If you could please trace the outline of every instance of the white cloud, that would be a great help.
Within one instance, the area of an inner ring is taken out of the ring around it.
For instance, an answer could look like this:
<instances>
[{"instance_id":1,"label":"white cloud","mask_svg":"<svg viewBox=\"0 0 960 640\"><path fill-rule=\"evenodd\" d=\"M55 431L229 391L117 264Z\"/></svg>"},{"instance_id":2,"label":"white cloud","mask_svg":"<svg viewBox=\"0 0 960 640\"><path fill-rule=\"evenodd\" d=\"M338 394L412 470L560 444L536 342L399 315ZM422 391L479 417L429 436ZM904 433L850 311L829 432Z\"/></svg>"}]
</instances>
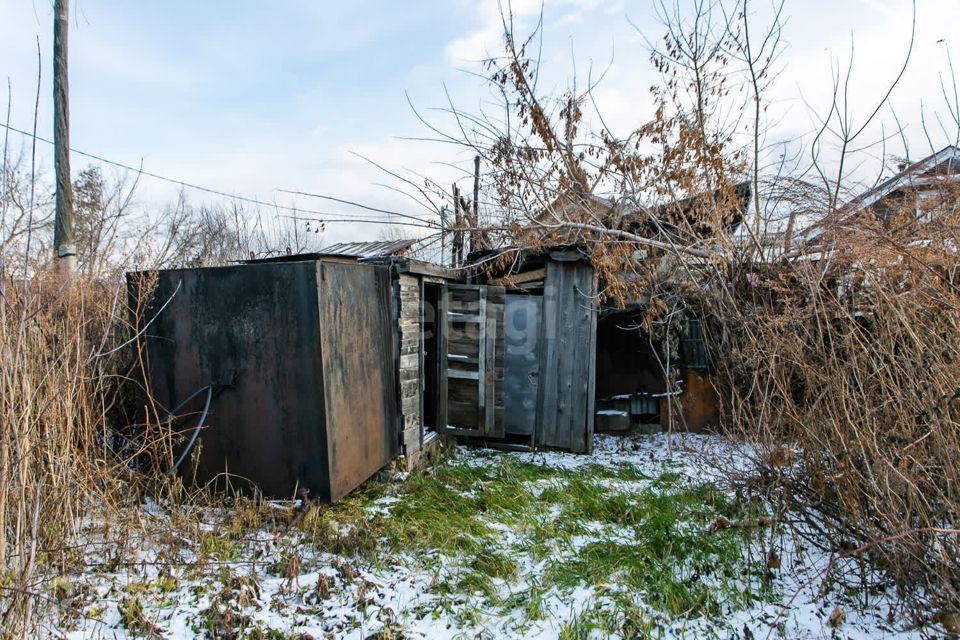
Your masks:
<instances>
[{"instance_id":1,"label":"white cloud","mask_svg":"<svg viewBox=\"0 0 960 640\"><path fill-rule=\"evenodd\" d=\"M499 53L503 43L504 25L499 2L495 0L483 0L476 4L475 15L476 26L466 34L455 39L446 46L447 57L452 65L481 61ZM512 15L515 35L524 35L533 28L542 8L545 18L559 13L560 17L549 23L548 31L567 25L582 23L584 14L592 12L604 4L605 0L544 0L514 0L510 2L503 2L504 11L508 8ZM551 37L558 36L552 32Z\"/></svg>"}]
</instances>

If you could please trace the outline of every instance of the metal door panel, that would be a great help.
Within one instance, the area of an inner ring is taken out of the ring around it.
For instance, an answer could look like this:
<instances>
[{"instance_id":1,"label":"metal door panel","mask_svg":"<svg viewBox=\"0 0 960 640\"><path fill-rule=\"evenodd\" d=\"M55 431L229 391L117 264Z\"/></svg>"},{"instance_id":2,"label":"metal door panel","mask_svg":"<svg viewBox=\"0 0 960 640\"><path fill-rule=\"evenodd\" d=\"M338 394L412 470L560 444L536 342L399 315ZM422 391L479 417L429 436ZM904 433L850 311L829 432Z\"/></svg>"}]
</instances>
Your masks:
<instances>
[{"instance_id":1,"label":"metal door panel","mask_svg":"<svg viewBox=\"0 0 960 640\"><path fill-rule=\"evenodd\" d=\"M540 368L540 327L542 316L542 296L514 294L506 294L504 321L504 426L506 433L533 436L537 419L537 399Z\"/></svg>"}]
</instances>

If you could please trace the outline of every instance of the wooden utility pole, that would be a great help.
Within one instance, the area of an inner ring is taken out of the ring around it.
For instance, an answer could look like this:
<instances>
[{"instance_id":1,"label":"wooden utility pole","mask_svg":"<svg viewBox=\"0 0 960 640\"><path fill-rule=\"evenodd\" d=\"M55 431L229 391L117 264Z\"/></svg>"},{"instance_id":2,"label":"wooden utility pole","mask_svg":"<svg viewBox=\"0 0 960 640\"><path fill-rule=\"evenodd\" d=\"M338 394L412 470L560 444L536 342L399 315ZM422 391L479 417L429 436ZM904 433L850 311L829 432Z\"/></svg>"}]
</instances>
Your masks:
<instances>
[{"instance_id":1,"label":"wooden utility pole","mask_svg":"<svg viewBox=\"0 0 960 640\"><path fill-rule=\"evenodd\" d=\"M459 189L455 182L452 186L452 191L454 206L454 228L452 250L453 266L456 267L462 266L463 258L463 232L461 212Z\"/></svg>"},{"instance_id":2,"label":"wooden utility pole","mask_svg":"<svg viewBox=\"0 0 960 640\"><path fill-rule=\"evenodd\" d=\"M56 194L56 203L54 229L54 250L58 265L62 273L68 277L72 275L76 267L76 252L73 230L73 201L70 162L69 121L68 47L69 0L55 0L54 7L55 16L54 25L53 81L54 93L54 131Z\"/></svg>"},{"instance_id":3,"label":"wooden utility pole","mask_svg":"<svg viewBox=\"0 0 960 640\"><path fill-rule=\"evenodd\" d=\"M447 228L447 209L445 204L440 209L439 213L440 223L440 252L439 265L446 265L445 258L446 230Z\"/></svg>"},{"instance_id":4,"label":"wooden utility pole","mask_svg":"<svg viewBox=\"0 0 960 640\"><path fill-rule=\"evenodd\" d=\"M476 251L485 248L480 241L479 222L479 194L480 172L480 155L476 155L474 161L475 169L473 191L473 201L471 209L471 228L472 226L470 247L471 251Z\"/></svg>"}]
</instances>

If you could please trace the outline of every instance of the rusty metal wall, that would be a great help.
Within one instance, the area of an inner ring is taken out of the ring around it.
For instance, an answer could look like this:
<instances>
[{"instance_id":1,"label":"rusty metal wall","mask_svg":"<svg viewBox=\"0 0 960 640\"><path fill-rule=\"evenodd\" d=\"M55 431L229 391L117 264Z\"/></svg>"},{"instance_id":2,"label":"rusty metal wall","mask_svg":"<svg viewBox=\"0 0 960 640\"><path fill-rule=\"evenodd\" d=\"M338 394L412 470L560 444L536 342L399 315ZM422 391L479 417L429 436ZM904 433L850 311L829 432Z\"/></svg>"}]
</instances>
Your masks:
<instances>
[{"instance_id":1,"label":"rusty metal wall","mask_svg":"<svg viewBox=\"0 0 960 640\"><path fill-rule=\"evenodd\" d=\"M319 308L327 441L330 463L330 499L339 499L389 462L396 453L398 439L392 326L390 273L386 267L318 262L317 266L319 279Z\"/></svg>"},{"instance_id":2,"label":"rusty metal wall","mask_svg":"<svg viewBox=\"0 0 960 640\"><path fill-rule=\"evenodd\" d=\"M661 402L660 422L664 429L683 430L694 432L707 432L718 428L720 424L719 415L720 399L709 374L688 368L682 368L683 392L679 397L679 415L674 414L674 425L669 425L669 416L665 403L670 400L664 398Z\"/></svg>"},{"instance_id":3,"label":"rusty metal wall","mask_svg":"<svg viewBox=\"0 0 960 640\"><path fill-rule=\"evenodd\" d=\"M139 325L150 322L143 336L151 390L164 409L170 409L204 385L232 380L232 385L217 392L206 424L199 438L200 452L195 481L203 483L216 479L222 487L225 472L231 474L231 485L242 488L252 482L268 497L292 497L297 487L304 487L320 500L334 500L383 466L392 454L385 431L395 428L395 415L384 401L394 393L388 297L389 275L385 268L366 265L337 265L341 270L314 260L158 271L156 287ZM131 273L130 286L135 291L141 278ZM192 471L193 465L188 462L181 471ZM371 429L375 419L380 432Z\"/></svg>"}]
</instances>

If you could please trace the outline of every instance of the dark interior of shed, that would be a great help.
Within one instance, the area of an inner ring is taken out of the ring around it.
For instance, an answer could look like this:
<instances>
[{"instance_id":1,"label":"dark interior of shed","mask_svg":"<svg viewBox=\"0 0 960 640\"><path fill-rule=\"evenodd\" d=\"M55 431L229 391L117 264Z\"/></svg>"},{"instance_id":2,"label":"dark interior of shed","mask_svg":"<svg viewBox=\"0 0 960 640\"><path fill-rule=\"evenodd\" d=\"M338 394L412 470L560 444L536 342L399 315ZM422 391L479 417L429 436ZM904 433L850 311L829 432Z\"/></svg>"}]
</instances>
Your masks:
<instances>
[{"instance_id":1,"label":"dark interior of shed","mask_svg":"<svg viewBox=\"0 0 960 640\"><path fill-rule=\"evenodd\" d=\"M597 408L602 422L610 423L622 416L621 429L636 424L653 424L659 422L659 405L658 396L666 391L662 366L651 344L649 333L644 330L642 324L642 314L638 312L624 312L605 315L599 318L597 324L596 388Z\"/></svg>"},{"instance_id":2,"label":"dark interior of shed","mask_svg":"<svg viewBox=\"0 0 960 640\"><path fill-rule=\"evenodd\" d=\"M606 398L617 395L634 393L640 391L659 393L665 391L664 379L660 364L650 342L650 336L642 327L642 314L626 312L607 315L598 319L597 332L597 371L596 390L598 398Z\"/></svg>"},{"instance_id":3,"label":"dark interior of shed","mask_svg":"<svg viewBox=\"0 0 960 640\"><path fill-rule=\"evenodd\" d=\"M421 395L423 404L421 414L425 432L437 431L437 426L439 387L439 370L440 363L437 325L442 291L442 286L437 283L423 283L421 314L421 330L422 358L421 364L423 391Z\"/></svg>"}]
</instances>

